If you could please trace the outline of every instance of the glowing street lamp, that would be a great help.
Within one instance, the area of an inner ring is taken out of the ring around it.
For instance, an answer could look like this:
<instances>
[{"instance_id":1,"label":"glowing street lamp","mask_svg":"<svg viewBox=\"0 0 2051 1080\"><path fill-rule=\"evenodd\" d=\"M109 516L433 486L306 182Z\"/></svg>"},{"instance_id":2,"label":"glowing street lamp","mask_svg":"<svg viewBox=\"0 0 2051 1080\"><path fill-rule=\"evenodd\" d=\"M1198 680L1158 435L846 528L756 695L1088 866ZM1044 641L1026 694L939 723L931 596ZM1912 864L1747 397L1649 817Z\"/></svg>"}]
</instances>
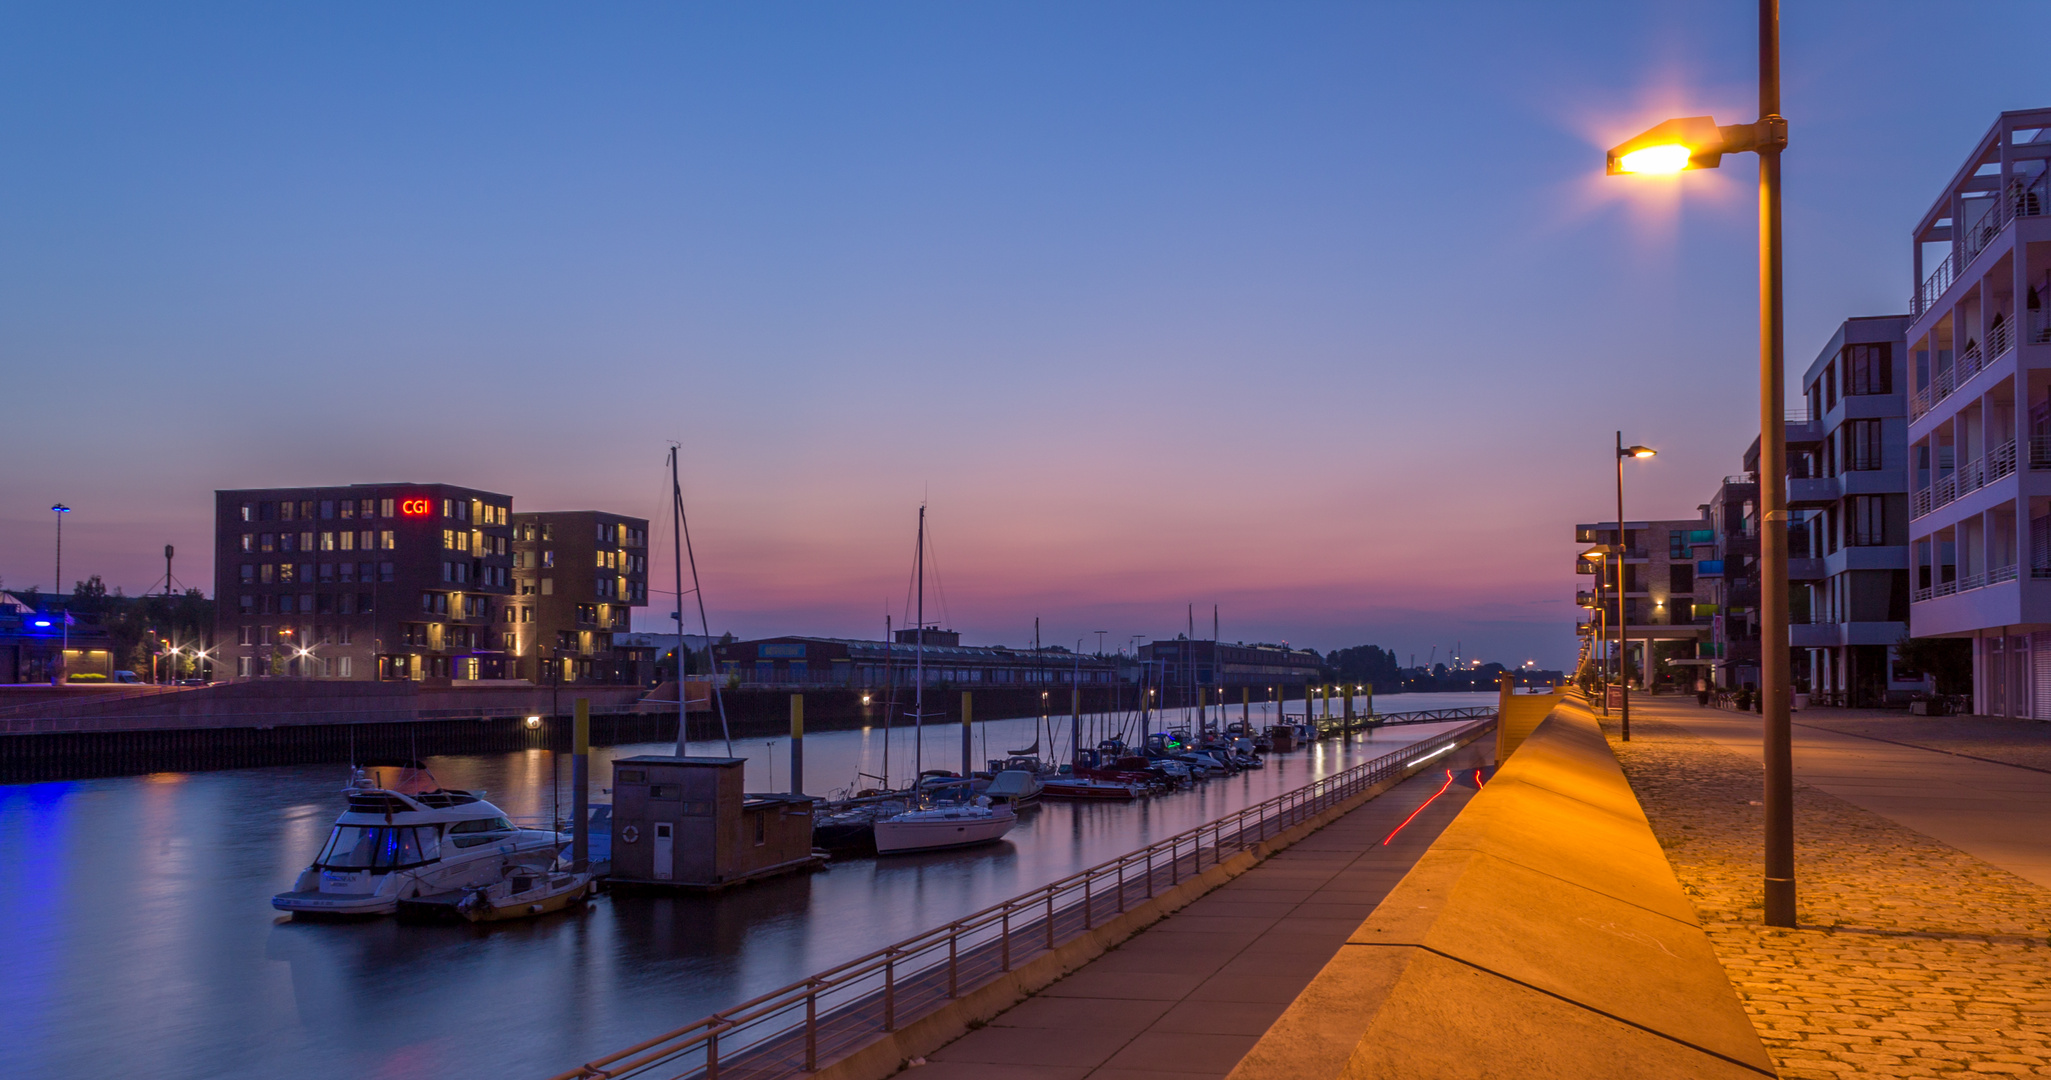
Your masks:
<instances>
[{"instance_id":1,"label":"glowing street lamp","mask_svg":"<svg viewBox=\"0 0 2051 1080\"><path fill-rule=\"evenodd\" d=\"M1781 155L1787 144L1787 123L1780 113L1779 0L1759 0L1759 119L1752 123L1718 127L1708 116L1669 120L1609 150L1606 171L1609 175L1663 173L1718 167L1724 154L1751 151L1759 156L1760 360L1760 613L1765 832L1764 923L1779 927L1796 926L1790 729L1791 675L1788 642L1782 261Z\"/></svg>"}]
</instances>

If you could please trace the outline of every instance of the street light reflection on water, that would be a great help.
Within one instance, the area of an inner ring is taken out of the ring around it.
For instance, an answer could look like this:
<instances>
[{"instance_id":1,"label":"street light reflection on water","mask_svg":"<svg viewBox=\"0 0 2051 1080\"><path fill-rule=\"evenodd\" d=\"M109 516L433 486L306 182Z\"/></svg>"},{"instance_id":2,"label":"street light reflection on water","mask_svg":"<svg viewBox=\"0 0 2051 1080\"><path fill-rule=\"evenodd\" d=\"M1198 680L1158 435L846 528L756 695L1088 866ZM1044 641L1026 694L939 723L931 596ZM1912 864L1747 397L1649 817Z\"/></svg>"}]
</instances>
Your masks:
<instances>
[{"instance_id":1,"label":"street light reflection on water","mask_svg":"<svg viewBox=\"0 0 2051 1080\"><path fill-rule=\"evenodd\" d=\"M966 851L837 861L819 873L783 877L714 895L608 896L582 912L490 927L405 925L388 918L362 922L300 922L281 917L267 902L311 860L340 810L344 765L303 766L0 786L0 944L9 966L0 997L11 1035L0 1043L0 1076L392 1078L551 1074L1124 852L1443 730L1432 725L1386 730L1346 748L1330 743L1271 757L1268 768L1130 805L1052 803L1026 814L1005 842ZM527 751L428 759L444 785L477 789L514 816L547 816L556 800L569 807L567 755ZM881 730L810 733L805 740L808 785L821 795L881 769ZM1028 744L1037 726L1032 719L977 723L976 762ZM1379 697L1378 711L1492 704L1493 693ZM926 767L959 765L959 726L926 729ZM604 801L612 757L670 750L643 744L593 749L593 799ZM788 743L749 738L734 745L751 756L750 788L765 784L768 764ZM895 776L909 775L908 737L891 748ZM694 744L693 753L724 754L723 743Z\"/></svg>"}]
</instances>

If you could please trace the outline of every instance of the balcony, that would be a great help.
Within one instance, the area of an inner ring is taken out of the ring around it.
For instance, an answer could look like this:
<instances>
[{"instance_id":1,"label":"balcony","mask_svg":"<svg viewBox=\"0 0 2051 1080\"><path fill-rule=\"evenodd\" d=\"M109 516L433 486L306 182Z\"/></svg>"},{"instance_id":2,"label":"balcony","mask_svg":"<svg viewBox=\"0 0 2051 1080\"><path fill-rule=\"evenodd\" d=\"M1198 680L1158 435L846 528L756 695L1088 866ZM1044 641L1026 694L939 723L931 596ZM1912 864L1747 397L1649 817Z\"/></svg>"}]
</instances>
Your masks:
<instances>
[{"instance_id":1,"label":"balcony","mask_svg":"<svg viewBox=\"0 0 2051 1080\"><path fill-rule=\"evenodd\" d=\"M1839 497L1839 484L1835 478L1790 478L1787 483L1787 506L1792 509L1820 508L1836 502Z\"/></svg>"},{"instance_id":2,"label":"balcony","mask_svg":"<svg viewBox=\"0 0 2051 1080\"><path fill-rule=\"evenodd\" d=\"M1911 299L1911 314L1919 318L1936 303L1970 263L1999 237L2008 224L2018 217L2041 216L2051 205L2051 173L2043 173L2026 183L2019 178L2011 181L2007 192L2002 197L1967 201L1991 204L1978 218L1961 230L1953 243L1953 250L1922 282Z\"/></svg>"},{"instance_id":3,"label":"balcony","mask_svg":"<svg viewBox=\"0 0 2051 1080\"><path fill-rule=\"evenodd\" d=\"M1709 577L1721 577L1724 573L1724 564L1722 560L1701 560L1696 563L1696 574L1698 578Z\"/></svg>"},{"instance_id":4,"label":"balcony","mask_svg":"<svg viewBox=\"0 0 2051 1080\"><path fill-rule=\"evenodd\" d=\"M1933 587L1917 589L1912 593L1912 603L1926 602L1933 599L1971 591L2016 580L2020 577L2018 564L2010 564L1989 571L1965 575L1950 581L1942 581ZM2033 567L2032 577L2051 576L2051 571Z\"/></svg>"},{"instance_id":5,"label":"balcony","mask_svg":"<svg viewBox=\"0 0 2051 1080\"><path fill-rule=\"evenodd\" d=\"M1987 345L1984 350L1976 343L1967 349L1952 366L1938 372L1931 385L1916 391L1909 397L1909 418L1913 422L1929 412L1959 388L1968 384L1974 376L2008 352L2014 345L2008 324L2003 323L1990 328Z\"/></svg>"},{"instance_id":6,"label":"balcony","mask_svg":"<svg viewBox=\"0 0 2051 1080\"><path fill-rule=\"evenodd\" d=\"M1921 517L1954 500L2015 473L2018 465L2016 440L2009 440L1980 457L1969 461L1956 470L1941 477L1934 486L1914 492L1911 499L1911 517ZM2030 439L2031 468L2051 468L2051 440ZM2040 452L2044 455L2045 465L2037 464ZM2039 441L2047 444L2040 449Z\"/></svg>"}]
</instances>

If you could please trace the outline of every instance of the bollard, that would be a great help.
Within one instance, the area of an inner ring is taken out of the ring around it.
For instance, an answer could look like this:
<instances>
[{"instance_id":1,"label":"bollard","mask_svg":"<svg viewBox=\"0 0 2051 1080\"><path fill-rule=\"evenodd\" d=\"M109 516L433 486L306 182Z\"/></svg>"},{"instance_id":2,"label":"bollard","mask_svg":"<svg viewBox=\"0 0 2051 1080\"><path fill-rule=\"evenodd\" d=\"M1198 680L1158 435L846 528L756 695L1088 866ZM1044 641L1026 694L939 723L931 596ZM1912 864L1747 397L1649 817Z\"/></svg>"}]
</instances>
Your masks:
<instances>
[{"instance_id":1,"label":"bollard","mask_svg":"<svg viewBox=\"0 0 2051 1080\"><path fill-rule=\"evenodd\" d=\"M802 694L792 694L790 701L791 748L790 774L792 794L800 796L803 792L803 758L802 745L804 721L804 700Z\"/></svg>"},{"instance_id":2,"label":"bollard","mask_svg":"<svg viewBox=\"0 0 2051 1080\"><path fill-rule=\"evenodd\" d=\"M573 872L582 872L587 868L589 852L588 822L589 816L589 698L580 697L575 700L573 736L572 776L574 821L572 854Z\"/></svg>"},{"instance_id":3,"label":"bollard","mask_svg":"<svg viewBox=\"0 0 2051 1080\"><path fill-rule=\"evenodd\" d=\"M1348 737L1353 733L1355 726L1355 713L1353 697L1349 687L1341 689L1344 700L1343 710L1344 714L1343 725Z\"/></svg>"},{"instance_id":4,"label":"bollard","mask_svg":"<svg viewBox=\"0 0 2051 1080\"><path fill-rule=\"evenodd\" d=\"M1242 723L1246 725L1251 734L1250 715L1250 687L1242 687Z\"/></svg>"}]
</instances>

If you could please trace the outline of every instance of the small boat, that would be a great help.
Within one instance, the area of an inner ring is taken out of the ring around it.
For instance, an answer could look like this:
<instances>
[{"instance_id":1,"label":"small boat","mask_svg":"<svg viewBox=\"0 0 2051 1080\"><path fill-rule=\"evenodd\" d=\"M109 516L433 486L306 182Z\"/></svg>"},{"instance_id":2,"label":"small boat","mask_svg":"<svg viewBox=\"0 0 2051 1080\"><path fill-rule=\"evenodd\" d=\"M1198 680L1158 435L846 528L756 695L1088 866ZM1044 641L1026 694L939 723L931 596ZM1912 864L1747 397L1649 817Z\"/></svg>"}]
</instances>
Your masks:
<instances>
[{"instance_id":1,"label":"small boat","mask_svg":"<svg viewBox=\"0 0 2051 1080\"><path fill-rule=\"evenodd\" d=\"M877 821L874 826L875 845L879 855L941 850L990 842L1000 839L1016 824L1016 815L1009 805L988 805L988 798L979 798L976 804L964 804L913 810Z\"/></svg>"},{"instance_id":2,"label":"small boat","mask_svg":"<svg viewBox=\"0 0 2051 1080\"><path fill-rule=\"evenodd\" d=\"M874 827L877 821L906 812L910 807L903 797L884 795L856 799L828 805L815 815L812 841L815 846L830 851L859 851L874 849Z\"/></svg>"},{"instance_id":3,"label":"small boat","mask_svg":"<svg viewBox=\"0 0 2051 1080\"><path fill-rule=\"evenodd\" d=\"M1042 793L1043 784L1040 775L1033 771L1007 769L997 772L983 793L992 803L1009 805L1016 809L1037 805Z\"/></svg>"},{"instance_id":4,"label":"small boat","mask_svg":"<svg viewBox=\"0 0 2051 1080\"><path fill-rule=\"evenodd\" d=\"M1063 777L1046 781L1042 785L1042 796L1048 798L1086 800L1129 801L1138 797L1145 789L1137 783L1095 779Z\"/></svg>"},{"instance_id":5,"label":"small boat","mask_svg":"<svg viewBox=\"0 0 2051 1080\"><path fill-rule=\"evenodd\" d=\"M526 866L508 872L500 881L468 889L455 905L455 911L470 922L487 922L532 917L566 909L583 903L596 895L597 887L591 873L539 872Z\"/></svg>"}]
</instances>

